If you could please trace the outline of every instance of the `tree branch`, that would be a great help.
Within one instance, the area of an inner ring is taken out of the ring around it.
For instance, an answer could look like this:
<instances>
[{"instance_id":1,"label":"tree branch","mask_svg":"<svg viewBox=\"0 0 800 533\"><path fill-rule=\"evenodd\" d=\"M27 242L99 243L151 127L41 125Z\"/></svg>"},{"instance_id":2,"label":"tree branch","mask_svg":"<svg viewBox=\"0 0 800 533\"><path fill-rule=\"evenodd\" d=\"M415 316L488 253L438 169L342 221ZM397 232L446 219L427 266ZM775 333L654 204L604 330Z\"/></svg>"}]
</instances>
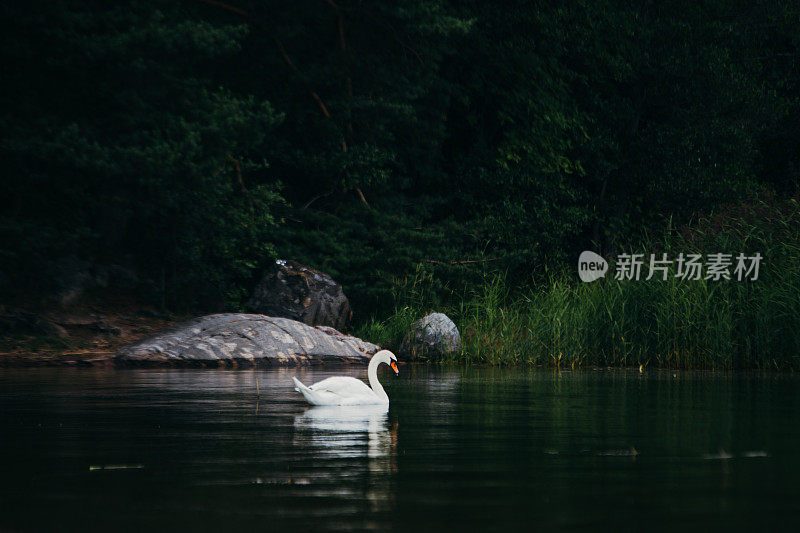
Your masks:
<instances>
[{"instance_id":1,"label":"tree branch","mask_svg":"<svg viewBox=\"0 0 800 533\"><path fill-rule=\"evenodd\" d=\"M228 160L232 162L236 171L237 181L240 187L241 192L249 196L249 192L244 183L243 180L240 162L230 154L227 155Z\"/></svg>"},{"instance_id":2,"label":"tree branch","mask_svg":"<svg viewBox=\"0 0 800 533\"><path fill-rule=\"evenodd\" d=\"M495 258L477 259L457 260L446 262L430 259L425 259L426 262L434 264L447 265L457 265L478 263L482 263L496 261L502 259L499 257L493 257Z\"/></svg>"},{"instance_id":3,"label":"tree branch","mask_svg":"<svg viewBox=\"0 0 800 533\"><path fill-rule=\"evenodd\" d=\"M370 207L370 206L365 197L363 193L359 187L354 187L355 192L356 191L360 198L363 203L368 207Z\"/></svg>"},{"instance_id":4,"label":"tree branch","mask_svg":"<svg viewBox=\"0 0 800 533\"><path fill-rule=\"evenodd\" d=\"M332 190L327 192L319 194L313 197L307 202L303 205L301 209L305 210L306 209L314 202L319 199L331 195L334 191L333 192Z\"/></svg>"}]
</instances>

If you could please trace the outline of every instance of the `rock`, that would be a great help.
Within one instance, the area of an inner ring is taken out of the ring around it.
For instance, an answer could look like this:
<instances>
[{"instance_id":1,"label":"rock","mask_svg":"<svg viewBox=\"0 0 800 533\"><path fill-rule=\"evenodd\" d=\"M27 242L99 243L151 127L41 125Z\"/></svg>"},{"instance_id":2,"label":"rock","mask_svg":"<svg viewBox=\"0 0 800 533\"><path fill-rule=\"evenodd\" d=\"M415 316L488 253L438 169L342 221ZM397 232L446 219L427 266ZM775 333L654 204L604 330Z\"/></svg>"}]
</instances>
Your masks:
<instances>
[{"instance_id":1,"label":"rock","mask_svg":"<svg viewBox=\"0 0 800 533\"><path fill-rule=\"evenodd\" d=\"M316 329L340 341L345 342L353 346L359 351L366 353L373 354L380 349L380 347L356 337L344 334L333 328L328 326L315 326Z\"/></svg>"},{"instance_id":2,"label":"rock","mask_svg":"<svg viewBox=\"0 0 800 533\"><path fill-rule=\"evenodd\" d=\"M399 354L406 359L431 358L438 358L461 351L461 341L459 331L451 319L442 313L431 313L413 324L401 344Z\"/></svg>"},{"instance_id":3,"label":"rock","mask_svg":"<svg viewBox=\"0 0 800 533\"><path fill-rule=\"evenodd\" d=\"M365 363L380 347L357 338L345 335L332 328L315 328L302 323L284 318L252 314L241 314L230 313L204 316L180 323L150 337L120 349L116 355L116 360L121 363L196 364L214 366L222 364L262 364L280 366L290 366L326 363Z\"/></svg>"},{"instance_id":4,"label":"rock","mask_svg":"<svg viewBox=\"0 0 800 533\"><path fill-rule=\"evenodd\" d=\"M323 325L342 330L346 329L353 315L347 298L343 292L342 287L328 275L320 271L293 261L278 260L273 266L266 270L247 305L249 311L270 316L288 318L299 321L311 326Z\"/></svg>"}]
</instances>

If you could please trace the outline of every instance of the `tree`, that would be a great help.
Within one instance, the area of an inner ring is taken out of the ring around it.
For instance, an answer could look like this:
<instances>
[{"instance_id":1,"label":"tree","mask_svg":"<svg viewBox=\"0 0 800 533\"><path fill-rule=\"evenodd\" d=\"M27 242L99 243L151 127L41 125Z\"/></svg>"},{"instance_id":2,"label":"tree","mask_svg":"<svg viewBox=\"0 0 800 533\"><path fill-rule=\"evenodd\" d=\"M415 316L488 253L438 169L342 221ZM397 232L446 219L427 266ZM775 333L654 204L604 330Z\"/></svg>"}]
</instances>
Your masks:
<instances>
[{"instance_id":1,"label":"tree","mask_svg":"<svg viewBox=\"0 0 800 533\"><path fill-rule=\"evenodd\" d=\"M242 284L261 260L273 253L269 230L277 222L272 213L281 199L273 182L252 180L267 168L266 158L282 116L266 101L220 86L221 74L250 31L245 24L213 24L170 2L120 2L103 6L90 2L14 2L4 7L2 57L7 69L7 83L3 84L0 124L5 137L0 145L10 200L0 219L4 248L2 268L29 289L45 277L52 262L65 254L75 254L99 261L123 261L127 255L156 283L169 304L219 306L225 301L237 301Z\"/></svg>"}]
</instances>

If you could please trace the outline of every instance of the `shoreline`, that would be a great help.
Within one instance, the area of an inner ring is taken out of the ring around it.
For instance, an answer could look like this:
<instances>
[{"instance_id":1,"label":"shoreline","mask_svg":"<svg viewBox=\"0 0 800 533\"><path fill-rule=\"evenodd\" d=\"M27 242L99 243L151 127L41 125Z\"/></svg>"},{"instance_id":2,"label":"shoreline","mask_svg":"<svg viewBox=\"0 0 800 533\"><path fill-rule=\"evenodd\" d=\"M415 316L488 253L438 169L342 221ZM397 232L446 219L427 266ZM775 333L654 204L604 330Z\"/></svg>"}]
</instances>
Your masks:
<instances>
[{"instance_id":1,"label":"shoreline","mask_svg":"<svg viewBox=\"0 0 800 533\"><path fill-rule=\"evenodd\" d=\"M20 307L6 309L7 316L15 312L24 312L59 325L66 334L60 337L38 330L12 330L0 339L0 368L53 367L85 367L236 368L275 368L279 366L265 361L254 362L247 359L202 363L188 361L126 363L115 360L115 354L124 346L134 343L197 315L159 313L146 305L133 301L112 301L98 297L67 308L52 308L37 311ZM614 364L597 364L607 358L602 351L595 356L565 353L563 358L546 355L546 351L527 350L530 339L523 334L531 319L519 307L505 307L504 321L482 321L483 315L460 325L465 346L463 352L440 361L421 361L422 364L451 366L529 369L549 369L563 371L610 369L644 371L773 372L790 375L800 368L792 356L776 357L777 351L768 358L707 357L702 354L690 354L692 340L685 347L687 352L678 357L645 351L628 354L627 361L618 356ZM354 328L351 334L390 349L397 347L411 319L424 314L421 309L393 316L385 321L366 323ZM578 305L574 300L595 299L606 294L602 285L587 287L579 285L580 294L570 294L570 303ZM605 351L641 349L644 344L633 345L628 342L615 343L612 339L606 339ZM555 306L546 292L534 307L546 310ZM490 302L476 301L471 303L478 310L490 310ZM548 325L540 320L534 324L536 331ZM746 365L738 366L724 363L738 360ZM340 366L347 363L331 361L325 364ZM564 350L570 346L558 345L549 348ZM623 341L630 338L626 331ZM721 364L705 364L713 361Z\"/></svg>"},{"instance_id":2,"label":"shoreline","mask_svg":"<svg viewBox=\"0 0 800 533\"><path fill-rule=\"evenodd\" d=\"M126 362L115 360L116 351L98 350L73 351L71 350L33 353L0 352L0 368L44 368L48 367L73 368L107 368L130 369L154 368L169 369L210 369L238 370L322 367L339 368L358 365L341 361L331 361L324 363L289 365L279 365L262 360L255 362L245 359L227 360L203 362L158 362L154 361ZM493 364L485 362L472 362L461 360L448 361L402 361L400 366L420 366L482 368L513 368L522 371L541 370L564 372L621 371L645 374L654 372L749 373L764 373L780 375L789 375L797 373L793 368L704 368L666 367L630 365L602 366L597 365L561 366L523 362Z\"/></svg>"}]
</instances>

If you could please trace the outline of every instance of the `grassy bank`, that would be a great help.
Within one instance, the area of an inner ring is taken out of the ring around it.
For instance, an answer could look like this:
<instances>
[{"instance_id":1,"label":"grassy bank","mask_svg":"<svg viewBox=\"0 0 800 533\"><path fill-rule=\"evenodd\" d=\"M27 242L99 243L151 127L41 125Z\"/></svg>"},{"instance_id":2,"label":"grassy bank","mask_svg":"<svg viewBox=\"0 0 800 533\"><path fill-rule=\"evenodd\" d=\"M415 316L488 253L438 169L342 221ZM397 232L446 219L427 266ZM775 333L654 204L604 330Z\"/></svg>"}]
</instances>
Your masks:
<instances>
[{"instance_id":1,"label":"grassy bank","mask_svg":"<svg viewBox=\"0 0 800 533\"><path fill-rule=\"evenodd\" d=\"M615 281L613 265L606 278L592 283L579 282L576 270L549 277L524 291L511 291L501 276L489 278L483 286L463 295L453 294L443 309L458 325L464 344L462 353L452 357L453 361L498 364L536 364L560 366L634 366L709 369L753 368L800 369L800 211L797 200L762 199L739 205L635 249L620 248L619 253L667 253L673 260L678 254L743 253L749 255L759 252L763 257L757 281L719 280L685 280L676 278L674 267L664 282L658 274L646 282L647 265L639 281ZM421 275L398 282L398 305L393 315L384 320L374 320L361 327L357 335L396 348L411 322L432 310L426 288L432 280Z\"/></svg>"}]
</instances>

